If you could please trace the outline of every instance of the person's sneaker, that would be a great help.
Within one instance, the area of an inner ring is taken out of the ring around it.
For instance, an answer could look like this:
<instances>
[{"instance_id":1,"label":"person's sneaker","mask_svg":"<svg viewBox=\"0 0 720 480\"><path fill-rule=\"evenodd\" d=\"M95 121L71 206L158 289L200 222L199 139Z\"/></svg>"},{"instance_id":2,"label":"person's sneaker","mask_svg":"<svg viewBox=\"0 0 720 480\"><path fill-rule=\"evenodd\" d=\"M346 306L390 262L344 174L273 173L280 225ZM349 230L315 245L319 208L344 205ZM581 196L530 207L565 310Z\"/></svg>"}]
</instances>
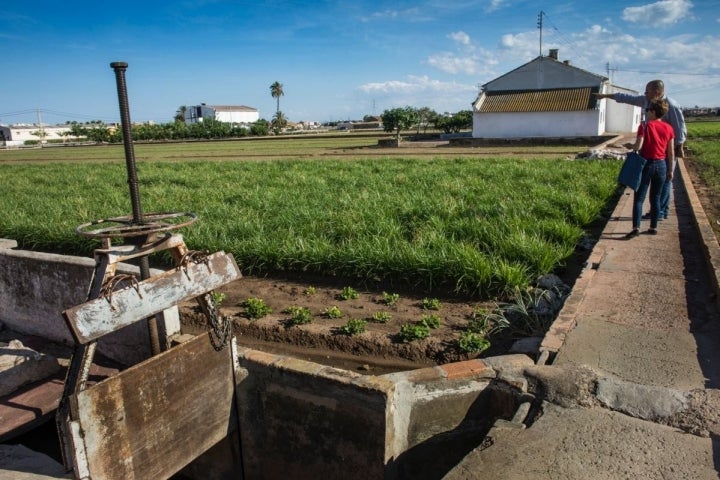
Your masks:
<instances>
[{"instance_id":1,"label":"person's sneaker","mask_svg":"<svg viewBox=\"0 0 720 480\"><path fill-rule=\"evenodd\" d=\"M639 234L639 230L637 229L633 229L632 231L625 235L626 240L627 239L631 239L638 236Z\"/></svg>"},{"instance_id":2,"label":"person's sneaker","mask_svg":"<svg viewBox=\"0 0 720 480\"><path fill-rule=\"evenodd\" d=\"M647 234L652 235L657 235L657 230L653 228L651 228L647 230Z\"/></svg>"},{"instance_id":3,"label":"person's sneaker","mask_svg":"<svg viewBox=\"0 0 720 480\"><path fill-rule=\"evenodd\" d=\"M646 220L651 218L651 214L652 213L648 212L642 215L642 219L645 219Z\"/></svg>"}]
</instances>

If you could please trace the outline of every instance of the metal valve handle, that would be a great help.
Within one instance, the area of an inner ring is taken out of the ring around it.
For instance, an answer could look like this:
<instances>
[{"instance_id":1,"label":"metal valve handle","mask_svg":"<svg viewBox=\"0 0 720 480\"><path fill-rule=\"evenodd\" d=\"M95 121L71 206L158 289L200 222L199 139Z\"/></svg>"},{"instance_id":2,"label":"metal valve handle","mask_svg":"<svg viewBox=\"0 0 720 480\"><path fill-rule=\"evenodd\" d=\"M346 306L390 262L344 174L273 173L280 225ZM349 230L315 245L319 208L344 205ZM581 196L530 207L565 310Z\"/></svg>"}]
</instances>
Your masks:
<instances>
[{"instance_id":1,"label":"metal valve handle","mask_svg":"<svg viewBox=\"0 0 720 480\"><path fill-rule=\"evenodd\" d=\"M177 229L190 225L197 220L197 214L186 212L179 213L167 212L143 214L143 221L139 223L135 220L133 215L102 219L80 225L75 230L77 234L90 238L130 238L144 236ZM100 228L90 228L106 224L108 225Z\"/></svg>"}]
</instances>

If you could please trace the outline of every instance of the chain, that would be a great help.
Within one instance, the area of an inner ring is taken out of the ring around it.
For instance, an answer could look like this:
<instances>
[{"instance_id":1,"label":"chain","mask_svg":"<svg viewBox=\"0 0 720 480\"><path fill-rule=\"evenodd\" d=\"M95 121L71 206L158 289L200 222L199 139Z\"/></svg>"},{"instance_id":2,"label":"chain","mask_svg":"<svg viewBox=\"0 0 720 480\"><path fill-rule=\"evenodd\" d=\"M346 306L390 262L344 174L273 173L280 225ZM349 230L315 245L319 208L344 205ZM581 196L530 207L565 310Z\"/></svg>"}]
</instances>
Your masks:
<instances>
[{"instance_id":1,"label":"chain","mask_svg":"<svg viewBox=\"0 0 720 480\"><path fill-rule=\"evenodd\" d=\"M229 319L219 315L219 310L213 291L204 294L200 302L202 309L208 320L208 334L213 347L216 351L220 351L227 345L232 333L232 324ZM184 269L187 276L187 266L191 261L192 263L209 265L208 251L190 250L182 256L179 263L179 267Z\"/></svg>"},{"instance_id":2,"label":"chain","mask_svg":"<svg viewBox=\"0 0 720 480\"><path fill-rule=\"evenodd\" d=\"M204 300L207 307L205 312L209 321L209 329L208 333L212 346L216 351L220 351L227 345L232 333L232 322L226 317L220 316L218 306L212 291L204 295Z\"/></svg>"}]
</instances>

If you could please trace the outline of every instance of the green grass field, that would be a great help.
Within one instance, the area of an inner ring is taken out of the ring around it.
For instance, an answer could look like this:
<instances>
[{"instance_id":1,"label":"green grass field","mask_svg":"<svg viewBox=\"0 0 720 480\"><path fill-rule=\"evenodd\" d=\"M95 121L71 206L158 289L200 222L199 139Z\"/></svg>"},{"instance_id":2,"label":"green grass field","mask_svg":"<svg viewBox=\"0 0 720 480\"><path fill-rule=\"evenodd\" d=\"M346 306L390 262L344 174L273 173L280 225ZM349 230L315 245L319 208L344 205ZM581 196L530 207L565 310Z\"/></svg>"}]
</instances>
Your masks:
<instances>
[{"instance_id":1,"label":"green grass field","mask_svg":"<svg viewBox=\"0 0 720 480\"><path fill-rule=\"evenodd\" d=\"M705 121L703 122L690 122L687 124L688 130L688 147L692 156L699 168L699 174L714 197L720 196L720 121Z\"/></svg>"},{"instance_id":2,"label":"green grass field","mask_svg":"<svg viewBox=\"0 0 720 480\"><path fill-rule=\"evenodd\" d=\"M591 223L603 215L617 192L616 179L620 161L566 161L567 154L533 156L526 153L524 159L465 155L450 157L379 156L370 147L378 142L369 138L329 139L303 138L283 141L190 143L163 145L136 145L135 152L144 212L197 212L200 221L181 231L191 249L232 252L246 274L271 274L293 271L363 280L384 280L431 289L437 287L456 289L458 293L484 297L509 294L514 289L532 284L538 276L562 267ZM22 248L89 256L99 243L76 235L74 227L93 220L132 213L122 146L55 148L0 152L0 169L3 187L0 197L0 237L16 239ZM326 152L321 159L311 158L318 150ZM287 159L263 160L264 154ZM333 156L332 151L345 151L351 154ZM251 161L236 152L242 148Z\"/></svg>"}]
</instances>

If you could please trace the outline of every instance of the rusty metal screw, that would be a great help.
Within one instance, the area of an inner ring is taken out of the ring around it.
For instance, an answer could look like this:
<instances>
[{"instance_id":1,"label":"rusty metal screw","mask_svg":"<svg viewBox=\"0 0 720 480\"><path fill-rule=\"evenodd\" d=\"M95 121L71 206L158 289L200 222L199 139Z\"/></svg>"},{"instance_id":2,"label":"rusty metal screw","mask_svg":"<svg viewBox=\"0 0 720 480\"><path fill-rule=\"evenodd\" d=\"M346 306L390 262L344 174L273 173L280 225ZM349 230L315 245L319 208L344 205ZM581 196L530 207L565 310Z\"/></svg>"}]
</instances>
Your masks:
<instances>
[{"instance_id":1,"label":"rusty metal screw","mask_svg":"<svg viewBox=\"0 0 720 480\"><path fill-rule=\"evenodd\" d=\"M114 62L109 65L115 71L123 137L127 170L132 206L133 219L135 223L140 224L143 222L143 214L140 199L134 154L132 132L129 109L125 72L128 66L127 62Z\"/></svg>"}]
</instances>

